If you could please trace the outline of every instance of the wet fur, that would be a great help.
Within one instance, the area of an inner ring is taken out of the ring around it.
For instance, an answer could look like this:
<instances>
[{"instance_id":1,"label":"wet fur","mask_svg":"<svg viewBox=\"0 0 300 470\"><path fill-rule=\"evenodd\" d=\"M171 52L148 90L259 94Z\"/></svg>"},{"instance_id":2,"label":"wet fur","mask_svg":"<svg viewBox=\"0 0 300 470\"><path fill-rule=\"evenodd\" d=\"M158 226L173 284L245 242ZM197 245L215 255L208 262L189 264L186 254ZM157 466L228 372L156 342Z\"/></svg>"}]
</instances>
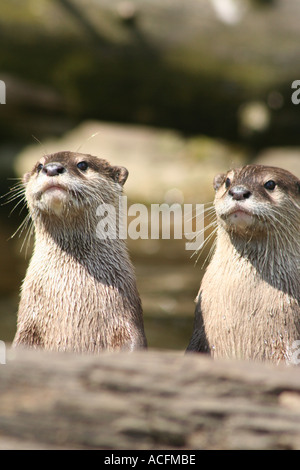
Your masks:
<instances>
[{"instance_id":1,"label":"wet fur","mask_svg":"<svg viewBox=\"0 0 300 470\"><path fill-rule=\"evenodd\" d=\"M18 325L14 342L15 346L21 345L61 351L90 352L95 353L104 350L130 350L147 347L143 323L141 301L137 290L135 277L124 239L102 240L96 237L96 228L99 218L96 214L97 207L103 202L117 205L128 173L125 168L112 166L106 161L93 156L69 152L60 152L43 157L42 163L59 162L66 167L67 172L59 176L68 189L69 195L61 216L46 210L42 202L38 176L38 162L30 173L24 176L25 195L35 230L35 242L34 251L22 287L18 316ZM83 160L89 163L89 170L85 173L78 170L76 163Z\"/></svg>"},{"instance_id":2,"label":"wet fur","mask_svg":"<svg viewBox=\"0 0 300 470\"><path fill-rule=\"evenodd\" d=\"M197 299L193 334L187 350L210 353L215 358L221 357L258 360L267 360L277 363L283 361L290 362L293 342L300 339L300 181L292 174L279 168L250 165L216 177L214 183L216 192L215 205L218 225L217 232L216 250L203 278ZM226 214L230 206L230 199L225 184L226 177L230 177L231 185L242 185L249 189L252 193L248 203L255 214L254 225L247 230L239 230L229 224ZM264 182L271 179L277 182L276 191L267 191L264 187Z\"/></svg>"}]
</instances>

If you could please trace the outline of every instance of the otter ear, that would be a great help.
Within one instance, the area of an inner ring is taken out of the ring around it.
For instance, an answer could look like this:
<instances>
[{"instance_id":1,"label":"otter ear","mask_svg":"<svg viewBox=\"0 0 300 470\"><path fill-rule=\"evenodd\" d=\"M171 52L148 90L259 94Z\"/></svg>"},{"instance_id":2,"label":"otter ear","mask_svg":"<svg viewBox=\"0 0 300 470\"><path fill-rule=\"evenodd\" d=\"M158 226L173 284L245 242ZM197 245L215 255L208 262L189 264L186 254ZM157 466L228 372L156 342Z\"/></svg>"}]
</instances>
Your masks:
<instances>
[{"instance_id":1,"label":"otter ear","mask_svg":"<svg viewBox=\"0 0 300 470\"><path fill-rule=\"evenodd\" d=\"M127 179L129 173L127 169L125 167L121 167L115 166L116 167L112 167L112 176L114 180L118 183L123 186L125 183Z\"/></svg>"},{"instance_id":2,"label":"otter ear","mask_svg":"<svg viewBox=\"0 0 300 470\"><path fill-rule=\"evenodd\" d=\"M217 191L224 182L225 180L226 175L224 174L219 174L214 177L213 186L215 191Z\"/></svg>"},{"instance_id":3,"label":"otter ear","mask_svg":"<svg viewBox=\"0 0 300 470\"><path fill-rule=\"evenodd\" d=\"M22 180L23 184L25 184L25 186L28 182L30 178L31 174L31 172L28 172L24 174Z\"/></svg>"}]
</instances>

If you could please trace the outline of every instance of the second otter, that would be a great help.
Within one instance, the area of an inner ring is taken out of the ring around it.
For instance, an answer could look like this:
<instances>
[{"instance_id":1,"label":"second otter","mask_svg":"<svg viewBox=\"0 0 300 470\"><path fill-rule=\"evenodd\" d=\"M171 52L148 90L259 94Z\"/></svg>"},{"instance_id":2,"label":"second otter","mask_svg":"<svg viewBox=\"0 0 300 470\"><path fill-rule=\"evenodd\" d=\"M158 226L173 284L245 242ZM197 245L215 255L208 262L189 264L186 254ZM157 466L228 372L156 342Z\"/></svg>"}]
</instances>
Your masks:
<instances>
[{"instance_id":1,"label":"second otter","mask_svg":"<svg viewBox=\"0 0 300 470\"><path fill-rule=\"evenodd\" d=\"M35 230L35 243L33 255L23 283L18 315L18 326L13 345L20 345L44 348L50 350L84 352L98 352L104 350L130 350L146 347L141 304L131 263L127 251L124 240L117 238L108 238L100 239L97 235L97 225L100 221L96 211L102 203L118 206L119 198L128 173L124 167L112 166L105 160L89 155L70 152L61 152L44 156L23 179L26 199Z\"/></svg>"},{"instance_id":2,"label":"second otter","mask_svg":"<svg viewBox=\"0 0 300 470\"><path fill-rule=\"evenodd\" d=\"M218 226L217 231L216 250L204 276L199 292L196 306L194 331L187 350L211 353L212 357L219 357L261 360L267 360L277 363L283 361L290 363L297 363L296 348L300 339L300 180L284 169L260 165L248 165L215 177L214 184L216 194L214 202Z\"/></svg>"}]
</instances>

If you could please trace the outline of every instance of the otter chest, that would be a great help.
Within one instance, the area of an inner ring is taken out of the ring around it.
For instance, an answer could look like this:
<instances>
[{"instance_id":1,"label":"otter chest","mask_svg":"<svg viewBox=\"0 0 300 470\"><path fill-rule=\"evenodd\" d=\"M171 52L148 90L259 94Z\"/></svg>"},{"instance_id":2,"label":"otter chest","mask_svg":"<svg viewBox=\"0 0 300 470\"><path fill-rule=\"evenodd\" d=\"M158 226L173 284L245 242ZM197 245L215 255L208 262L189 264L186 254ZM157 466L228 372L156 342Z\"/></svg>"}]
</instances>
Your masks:
<instances>
[{"instance_id":1,"label":"otter chest","mask_svg":"<svg viewBox=\"0 0 300 470\"><path fill-rule=\"evenodd\" d=\"M284 355L289 346L300 334L300 310L298 300L264 280L254 268L248 267L242 271L226 269L222 272L214 270L213 264L204 276L200 292L199 301L205 328L205 333L212 352L215 357L223 357L252 358L256 356L261 359L274 354ZM211 288L213 284L217 286L213 295L211 295Z\"/></svg>"}]
</instances>

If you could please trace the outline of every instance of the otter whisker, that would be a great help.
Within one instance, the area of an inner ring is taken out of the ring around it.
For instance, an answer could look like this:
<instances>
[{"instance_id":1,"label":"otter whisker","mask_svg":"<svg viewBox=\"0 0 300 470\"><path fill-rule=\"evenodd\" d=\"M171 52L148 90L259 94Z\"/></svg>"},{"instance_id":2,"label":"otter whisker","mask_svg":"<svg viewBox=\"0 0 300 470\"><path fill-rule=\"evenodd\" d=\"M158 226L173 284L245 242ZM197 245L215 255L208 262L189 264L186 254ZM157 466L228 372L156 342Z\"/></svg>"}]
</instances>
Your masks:
<instances>
[{"instance_id":1,"label":"otter whisker","mask_svg":"<svg viewBox=\"0 0 300 470\"><path fill-rule=\"evenodd\" d=\"M212 212L214 215L215 211L214 206L213 207L213 202L209 202L202 205L209 205L209 207L204 208L204 212L203 210L204 216L205 218L209 216ZM193 216L192 214L190 218L186 220L187 223L192 221L193 220L197 217L197 213L196 212Z\"/></svg>"},{"instance_id":2,"label":"otter whisker","mask_svg":"<svg viewBox=\"0 0 300 470\"><path fill-rule=\"evenodd\" d=\"M287 239L290 241L291 237L297 242L297 238L291 233L289 233L287 238L288 239L283 238L283 234L285 234L287 227L287 226L282 219L281 221L279 217L274 217L275 210L274 212L270 211L269 217L270 219L270 223L271 223L274 230L280 238L282 243L286 243ZM299 226L298 222L298 226L294 224L289 223L288 225L291 227L292 231L296 231L297 232ZM278 230L278 226L279 226L283 229L283 233ZM285 248L289 249L289 245Z\"/></svg>"},{"instance_id":3,"label":"otter whisker","mask_svg":"<svg viewBox=\"0 0 300 470\"><path fill-rule=\"evenodd\" d=\"M195 266L198 262L200 257L203 252L204 249L213 237L215 233L217 228L217 224L215 210L214 206L211 206L212 203L209 203L210 207L206 208L205 212L205 219L204 223L205 223L204 227L200 230L199 230L195 236L195 240L199 235L204 235L204 240L198 248L192 253L191 258L196 255L197 255L197 257L195 261ZM205 237L205 233L211 228L215 229L210 233L208 237ZM206 258L203 264L202 265L202 269L205 264L207 259L207 256ZM206 222L208 219L209 223L207 224Z\"/></svg>"},{"instance_id":4,"label":"otter whisker","mask_svg":"<svg viewBox=\"0 0 300 470\"><path fill-rule=\"evenodd\" d=\"M203 228L197 231L194 236L193 241L194 241L201 235L205 234L210 228L218 226L217 225L217 221L215 220L209 224L207 225ZM204 243L205 245L207 238L204 237L204 241L199 248L196 249L194 253L196 252L197 253L203 246ZM209 236L210 237L211 233Z\"/></svg>"},{"instance_id":5,"label":"otter whisker","mask_svg":"<svg viewBox=\"0 0 300 470\"><path fill-rule=\"evenodd\" d=\"M44 145L42 143L36 136L32 135L32 137L41 147L43 151L43 155L45 156L48 152Z\"/></svg>"},{"instance_id":6,"label":"otter whisker","mask_svg":"<svg viewBox=\"0 0 300 470\"><path fill-rule=\"evenodd\" d=\"M206 264L206 263L210 261L215 251L216 247L217 240L216 237L215 237L208 253L205 259L202 264L201 268L203 269L203 268ZM218 227L216 227L216 228L211 234L211 238L217 233Z\"/></svg>"},{"instance_id":7,"label":"otter whisker","mask_svg":"<svg viewBox=\"0 0 300 470\"><path fill-rule=\"evenodd\" d=\"M197 250L195 250L191 256L191 259L194 255L198 255L195 262L195 266L197 264L202 253L204 249L212 238L214 237L218 227L216 226L213 231L209 234L209 236L205 238L204 242L201 244ZM212 249L212 247L211 247L207 256L202 264L201 269L205 265L208 258Z\"/></svg>"},{"instance_id":8,"label":"otter whisker","mask_svg":"<svg viewBox=\"0 0 300 470\"><path fill-rule=\"evenodd\" d=\"M27 257L27 253L28 251L31 238L34 232L34 224L30 216L29 220L28 220L25 228L27 229L24 239L21 246L20 251L22 251L24 247L25 243L26 243L25 253L25 257ZM27 227L28 225L28 229Z\"/></svg>"},{"instance_id":9,"label":"otter whisker","mask_svg":"<svg viewBox=\"0 0 300 470\"><path fill-rule=\"evenodd\" d=\"M6 198L6 202L2 203L2 205L8 204L8 203L24 194L25 192L24 186L20 185L17 187L11 188L10 191L0 197L0 199L5 198Z\"/></svg>"},{"instance_id":10,"label":"otter whisker","mask_svg":"<svg viewBox=\"0 0 300 470\"><path fill-rule=\"evenodd\" d=\"M85 141L84 140L76 150L76 152L80 152L79 151L82 147L84 145L88 142L95 137L100 134L101 131L97 131L97 132L88 137Z\"/></svg>"},{"instance_id":11,"label":"otter whisker","mask_svg":"<svg viewBox=\"0 0 300 470\"><path fill-rule=\"evenodd\" d=\"M16 230L11 236L10 238L14 238L19 232L19 237L21 236L24 230L27 226L28 222L29 224L30 218L31 218L29 214L27 214L23 221L21 223Z\"/></svg>"},{"instance_id":12,"label":"otter whisker","mask_svg":"<svg viewBox=\"0 0 300 470\"><path fill-rule=\"evenodd\" d=\"M20 211L19 210L19 215L21 214L23 210L27 207L27 205L25 197L21 197L23 198L19 200L14 206L11 210L9 214L10 217L11 215L20 204L23 204Z\"/></svg>"}]
</instances>

